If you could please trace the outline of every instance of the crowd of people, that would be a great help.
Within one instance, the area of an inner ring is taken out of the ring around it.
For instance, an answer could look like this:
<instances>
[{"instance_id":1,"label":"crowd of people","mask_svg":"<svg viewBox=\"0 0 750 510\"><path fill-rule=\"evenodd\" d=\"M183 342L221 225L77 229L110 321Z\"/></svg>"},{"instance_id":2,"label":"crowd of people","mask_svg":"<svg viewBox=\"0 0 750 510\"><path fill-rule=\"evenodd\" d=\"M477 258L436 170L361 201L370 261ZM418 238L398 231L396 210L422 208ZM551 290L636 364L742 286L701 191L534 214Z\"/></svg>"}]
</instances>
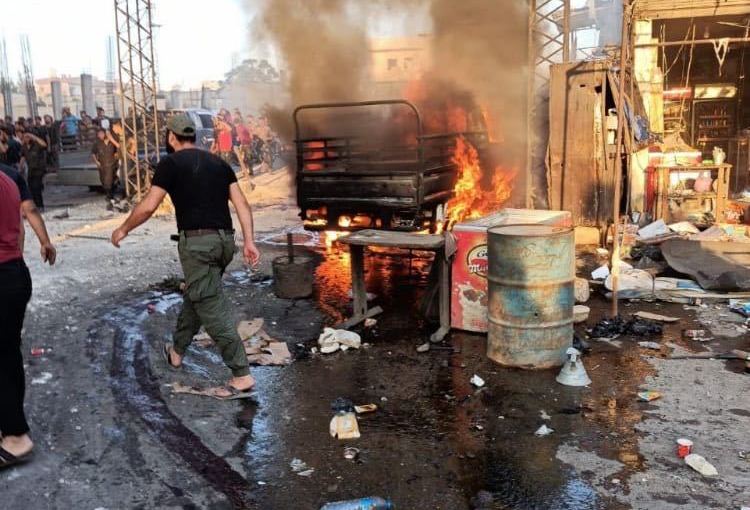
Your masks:
<instances>
[{"instance_id":1,"label":"crowd of people","mask_svg":"<svg viewBox=\"0 0 750 510\"><path fill-rule=\"evenodd\" d=\"M282 145L278 137L270 127L266 115L261 115L257 118L251 114L243 116L238 108L232 112L222 108L214 119L214 142L211 148L211 152L218 154L225 162L238 164L251 175L253 166L264 163L270 167L282 151Z\"/></svg>"}]
</instances>

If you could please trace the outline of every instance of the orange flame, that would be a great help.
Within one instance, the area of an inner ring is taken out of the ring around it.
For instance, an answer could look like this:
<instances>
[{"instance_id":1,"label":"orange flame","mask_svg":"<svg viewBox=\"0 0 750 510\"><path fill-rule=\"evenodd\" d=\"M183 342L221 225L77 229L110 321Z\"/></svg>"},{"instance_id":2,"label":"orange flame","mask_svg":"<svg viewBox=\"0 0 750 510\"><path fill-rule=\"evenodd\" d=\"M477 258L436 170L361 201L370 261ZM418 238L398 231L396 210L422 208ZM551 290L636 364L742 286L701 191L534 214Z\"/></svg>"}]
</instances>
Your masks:
<instances>
[{"instance_id":1,"label":"orange flame","mask_svg":"<svg viewBox=\"0 0 750 510\"><path fill-rule=\"evenodd\" d=\"M483 175L477 151L474 146L462 137L458 137L452 161L459 169L458 179L454 189L454 197L447 203L447 219L450 226L462 221L479 218L490 213L498 210L510 197L512 189L512 181L515 176L515 171L507 171L500 167L496 167L492 180L492 190L484 190L481 183Z\"/></svg>"}]
</instances>

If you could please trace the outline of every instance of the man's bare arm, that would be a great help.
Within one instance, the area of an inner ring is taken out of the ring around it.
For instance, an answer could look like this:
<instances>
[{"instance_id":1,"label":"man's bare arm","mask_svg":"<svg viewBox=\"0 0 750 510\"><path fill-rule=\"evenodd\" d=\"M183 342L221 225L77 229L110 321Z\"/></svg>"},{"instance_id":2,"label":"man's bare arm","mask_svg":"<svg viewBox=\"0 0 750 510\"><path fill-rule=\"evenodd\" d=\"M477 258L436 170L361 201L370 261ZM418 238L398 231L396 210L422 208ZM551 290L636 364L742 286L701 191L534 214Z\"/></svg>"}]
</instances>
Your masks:
<instances>
[{"instance_id":1,"label":"man's bare arm","mask_svg":"<svg viewBox=\"0 0 750 510\"><path fill-rule=\"evenodd\" d=\"M51 242L44 220L39 211L32 200L24 200L21 204L21 212L32 228L40 244L40 252L43 261L53 265L56 259L56 249Z\"/></svg>"},{"instance_id":2,"label":"man's bare arm","mask_svg":"<svg viewBox=\"0 0 750 510\"><path fill-rule=\"evenodd\" d=\"M34 141L43 148L47 148L47 142L43 139L37 136L32 133L29 133Z\"/></svg>"},{"instance_id":3,"label":"man's bare arm","mask_svg":"<svg viewBox=\"0 0 750 510\"><path fill-rule=\"evenodd\" d=\"M257 265L260 259L260 253L254 242L254 228L252 210L240 188L237 182L230 184L230 200L234 206L242 229L244 241L243 253L246 263Z\"/></svg>"},{"instance_id":4,"label":"man's bare arm","mask_svg":"<svg viewBox=\"0 0 750 510\"><path fill-rule=\"evenodd\" d=\"M113 137L112 133L108 130L106 133L106 135L110 142L118 149L120 148L120 145L118 141Z\"/></svg>"},{"instance_id":5,"label":"man's bare arm","mask_svg":"<svg viewBox=\"0 0 750 510\"><path fill-rule=\"evenodd\" d=\"M152 185L149 191L142 201L137 204L128 217L121 226L114 230L111 237L111 241L113 245L119 248L120 241L126 237L128 233L148 220L154 213L166 195L166 190L157 186Z\"/></svg>"}]
</instances>

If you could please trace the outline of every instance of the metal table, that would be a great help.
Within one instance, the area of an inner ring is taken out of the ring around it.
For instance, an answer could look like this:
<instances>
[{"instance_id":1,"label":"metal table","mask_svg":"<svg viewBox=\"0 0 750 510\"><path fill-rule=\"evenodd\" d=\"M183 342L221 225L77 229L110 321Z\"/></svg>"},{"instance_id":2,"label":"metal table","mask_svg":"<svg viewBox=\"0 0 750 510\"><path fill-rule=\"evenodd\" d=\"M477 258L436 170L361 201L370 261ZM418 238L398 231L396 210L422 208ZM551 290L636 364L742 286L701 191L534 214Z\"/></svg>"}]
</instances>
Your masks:
<instances>
[{"instance_id":1,"label":"metal table","mask_svg":"<svg viewBox=\"0 0 750 510\"><path fill-rule=\"evenodd\" d=\"M435 252L434 264L437 263L440 327L429 339L434 342L439 342L446 336L450 329L450 266L445 253L445 238L441 235L433 235L375 230L362 230L348 235L336 241L350 246L351 258L353 309L353 316L336 327L344 329L354 326L383 311L379 306L368 310L364 268L364 249L368 246L386 247L430 251Z\"/></svg>"}]
</instances>

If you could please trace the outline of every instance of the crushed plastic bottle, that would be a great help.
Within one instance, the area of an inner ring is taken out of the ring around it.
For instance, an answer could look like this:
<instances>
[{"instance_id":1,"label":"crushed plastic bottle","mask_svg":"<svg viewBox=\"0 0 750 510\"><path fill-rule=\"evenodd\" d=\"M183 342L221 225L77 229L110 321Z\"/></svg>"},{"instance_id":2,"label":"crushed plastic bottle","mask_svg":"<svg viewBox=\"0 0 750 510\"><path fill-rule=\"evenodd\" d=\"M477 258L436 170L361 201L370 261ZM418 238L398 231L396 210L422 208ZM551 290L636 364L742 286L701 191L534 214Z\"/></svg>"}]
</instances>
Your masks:
<instances>
[{"instance_id":1,"label":"crushed plastic bottle","mask_svg":"<svg viewBox=\"0 0 750 510\"><path fill-rule=\"evenodd\" d=\"M319 510L394 510L395 508L391 501L378 497L367 497L354 500L327 503Z\"/></svg>"}]
</instances>

